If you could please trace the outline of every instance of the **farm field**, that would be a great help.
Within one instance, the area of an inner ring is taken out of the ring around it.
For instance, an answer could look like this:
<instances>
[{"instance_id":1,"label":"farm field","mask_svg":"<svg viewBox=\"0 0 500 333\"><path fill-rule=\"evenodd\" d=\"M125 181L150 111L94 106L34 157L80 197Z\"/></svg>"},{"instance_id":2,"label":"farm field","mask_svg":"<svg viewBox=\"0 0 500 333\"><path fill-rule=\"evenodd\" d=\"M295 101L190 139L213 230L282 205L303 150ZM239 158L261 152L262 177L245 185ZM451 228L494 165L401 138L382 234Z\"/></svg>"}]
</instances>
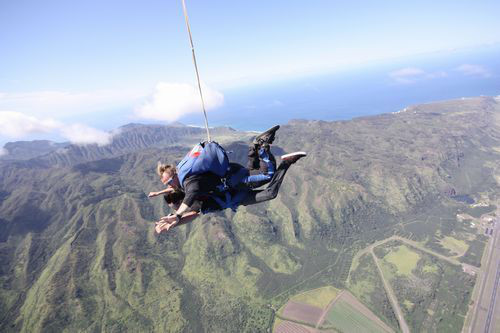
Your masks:
<instances>
[{"instance_id":1,"label":"farm field","mask_svg":"<svg viewBox=\"0 0 500 333\"><path fill-rule=\"evenodd\" d=\"M330 332L341 331L348 332L354 329L358 331L381 332L393 332L394 330L387 325L375 315L364 305L358 300L347 290L340 290L327 285L327 287L319 288L293 296L289 300L277 313L273 329L273 332ZM351 321L351 326L347 325Z\"/></svg>"},{"instance_id":2,"label":"farm field","mask_svg":"<svg viewBox=\"0 0 500 333\"><path fill-rule=\"evenodd\" d=\"M344 332L393 332L393 330L385 324L366 307L356 299L353 295L348 292L344 292L328 311L325 320L319 326L323 328L332 328Z\"/></svg>"},{"instance_id":3,"label":"farm field","mask_svg":"<svg viewBox=\"0 0 500 333\"><path fill-rule=\"evenodd\" d=\"M340 290L330 286L325 287L316 289L303 293L294 296L289 300L296 302L306 304L313 306L316 306L323 309L339 294Z\"/></svg>"},{"instance_id":4,"label":"farm field","mask_svg":"<svg viewBox=\"0 0 500 333\"><path fill-rule=\"evenodd\" d=\"M293 319L294 321L306 323L312 325L316 325L320 318L323 312L323 309L306 304L292 301L289 301L285 306L282 312L282 316L285 318Z\"/></svg>"},{"instance_id":5,"label":"farm field","mask_svg":"<svg viewBox=\"0 0 500 333\"><path fill-rule=\"evenodd\" d=\"M273 332L278 333L315 333L316 331L315 329L299 324L289 321L282 321L275 325Z\"/></svg>"}]
</instances>

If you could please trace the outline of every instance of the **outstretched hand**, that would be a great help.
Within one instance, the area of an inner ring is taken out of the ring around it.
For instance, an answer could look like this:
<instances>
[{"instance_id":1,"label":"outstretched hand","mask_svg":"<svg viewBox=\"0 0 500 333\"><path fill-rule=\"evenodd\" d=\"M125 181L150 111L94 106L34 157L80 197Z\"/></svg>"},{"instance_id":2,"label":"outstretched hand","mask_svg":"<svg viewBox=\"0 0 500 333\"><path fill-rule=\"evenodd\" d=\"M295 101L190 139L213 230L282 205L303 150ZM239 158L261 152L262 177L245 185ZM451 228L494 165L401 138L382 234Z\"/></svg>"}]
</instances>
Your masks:
<instances>
[{"instance_id":1,"label":"outstretched hand","mask_svg":"<svg viewBox=\"0 0 500 333\"><path fill-rule=\"evenodd\" d=\"M178 223L175 215L171 214L169 215L161 218L160 221L156 222L155 231L159 234L163 231L167 231Z\"/></svg>"},{"instance_id":2,"label":"outstretched hand","mask_svg":"<svg viewBox=\"0 0 500 333\"><path fill-rule=\"evenodd\" d=\"M157 222L155 227L155 231L159 234L164 231L168 231L171 228L176 224L175 222L171 223L165 222Z\"/></svg>"},{"instance_id":3,"label":"outstretched hand","mask_svg":"<svg viewBox=\"0 0 500 333\"><path fill-rule=\"evenodd\" d=\"M158 234L163 231L167 231L172 228L178 226L191 222L201 214L195 211L192 211L187 213L183 214L181 219L177 220L177 215L173 214L170 214L161 218L156 224L155 229Z\"/></svg>"},{"instance_id":4,"label":"outstretched hand","mask_svg":"<svg viewBox=\"0 0 500 333\"><path fill-rule=\"evenodd\" d=\"M148 195L148 197L154 197L159 195L159 192L150 192Z\"/></svg>"}]
</instances>

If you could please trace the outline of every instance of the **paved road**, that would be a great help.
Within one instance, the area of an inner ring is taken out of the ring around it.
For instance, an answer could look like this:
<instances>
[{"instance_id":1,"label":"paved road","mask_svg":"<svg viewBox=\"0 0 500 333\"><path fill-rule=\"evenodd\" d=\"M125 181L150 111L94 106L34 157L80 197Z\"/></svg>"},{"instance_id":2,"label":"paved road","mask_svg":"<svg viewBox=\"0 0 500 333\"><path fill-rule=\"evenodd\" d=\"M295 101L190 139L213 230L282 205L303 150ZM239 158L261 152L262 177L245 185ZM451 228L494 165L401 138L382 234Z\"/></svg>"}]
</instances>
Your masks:
<instances>
[{"instance_id":1,"label":"paved road","mask_svg":"<svg viewBox=\"0 0 500 333\"><path fill-rule=\"evenodd\" d=\"M486 259L486 264L478 276L478 280L480 284L479 295L474 305L473 312L472 323L469 328L469 332L484 332L486 333L495 332L495 328L500 329L500 314L493 309L497 308L496 303L500 297L497 297L499 280L500 250L500 217L500 207L497 211L497 217L492 238L489 242L489 246Z\"/></svg>"},{"instance_id":2,"label":"paved road","mask_svg":"<svg viewBox=\"0 0 500 333\"><path fill-rule=\"evenodd\" d=\"M485 326L485 332L490 332L491 323L493 316L494 310L496 303L496 299L498 288L500 277L500 261L497 266L497 270L495 282L493 290L491 297L490 307L489 307L487 319Z\"/></svg>"}]
</instances>

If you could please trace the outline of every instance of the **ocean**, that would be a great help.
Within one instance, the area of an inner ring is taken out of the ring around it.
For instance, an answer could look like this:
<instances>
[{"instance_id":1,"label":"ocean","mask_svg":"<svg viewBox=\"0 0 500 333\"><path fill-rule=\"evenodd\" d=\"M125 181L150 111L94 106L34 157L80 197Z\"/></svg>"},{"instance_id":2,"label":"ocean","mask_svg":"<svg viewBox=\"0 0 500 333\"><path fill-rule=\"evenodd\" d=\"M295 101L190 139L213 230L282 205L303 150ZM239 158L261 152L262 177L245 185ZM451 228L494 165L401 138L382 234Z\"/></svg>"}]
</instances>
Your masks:
<instances>
[{"instance_id":1,"label":"ocean","mask_svg":"<svg viewBox=\"0 0 500 333\"><path fill-rule=\"evenodd\" d=\"M474 49L440 53L367 65L353 70L346 70L335 73L310 76L223 91L225 100L224 106L208 113L210 126L225 125L241 130L262 130L275 124L284 124L293 119L310 119L331 121L398 111L410 105L481 95L496 96L500 94L500 45L495 45ZM179 119L186 124L203 125L202 112Z\"/></svg>"}]
</instances>

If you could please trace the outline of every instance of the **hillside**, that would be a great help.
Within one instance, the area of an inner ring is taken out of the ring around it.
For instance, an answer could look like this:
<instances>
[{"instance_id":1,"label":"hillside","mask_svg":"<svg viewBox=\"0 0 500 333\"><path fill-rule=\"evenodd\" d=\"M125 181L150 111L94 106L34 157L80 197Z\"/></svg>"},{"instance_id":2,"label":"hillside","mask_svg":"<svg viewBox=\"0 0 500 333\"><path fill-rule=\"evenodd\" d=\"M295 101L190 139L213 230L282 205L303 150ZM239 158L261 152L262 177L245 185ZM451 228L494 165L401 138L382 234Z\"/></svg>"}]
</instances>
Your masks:
<instances>
[{"instance_id":1,"label":"hillside","mask_svg":"<svg viewBox=\"0 0 500 333\"><path fill-rule=\"evenodd\" d=\"M193 223L158 236L153 231L153 222L168 212L160 198L149 199L146 194L162 187L154 171L157 161L178 162L191 145L203 139L204 130L185 126L161 126L131 125L122 127L109 146L65 146L38 154L24 151L18 160L0 160L0 331L154 331L217 332L265 331L270 326L273 314L269 305L279 307L295 292L321 286L345 287L352 260L357 251L378 240L397 234L422 242L430 240L437 231L444 236L454 233L455 224L445 224L440 217L455 217L458 211L469 212L470 207L460 199L466 197L476 202L497 200L500 177L500 99L482 97L412 106L398 113L333 122L296 120L282 126L272 149L276 155L297 150L307 151L309 156L292 167L287 175L278 198L271 202L204 216ZM211 135L233 152L230 156L234 161L245 162L246 146L252 134L217 127ZM412 229L406 224L417 219L429 221L425 228ZM465 253L462 260L477 260Z\"/></svg>"}]
</instances>

